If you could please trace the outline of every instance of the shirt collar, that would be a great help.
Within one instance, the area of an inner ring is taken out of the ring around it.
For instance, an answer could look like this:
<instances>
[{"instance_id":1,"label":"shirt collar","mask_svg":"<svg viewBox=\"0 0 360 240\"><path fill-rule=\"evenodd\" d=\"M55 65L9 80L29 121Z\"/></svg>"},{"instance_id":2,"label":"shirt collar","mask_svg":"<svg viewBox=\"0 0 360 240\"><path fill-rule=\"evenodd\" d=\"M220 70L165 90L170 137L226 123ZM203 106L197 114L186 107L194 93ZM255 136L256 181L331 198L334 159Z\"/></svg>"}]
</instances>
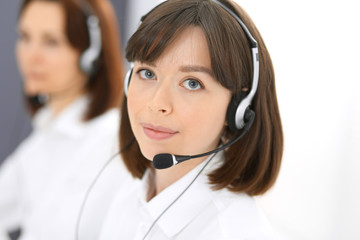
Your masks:
<instances>
[{"instance_id":1,"label":"shirt collar","mask_svg":"<svg viewBox=\"0 0 360 240\"><path fill-rule=\"evenodd\" d=\"M82 134L84 127L83 117L89 103L89 97L86 95L80 97L63 110L60 114L53 118L53 111L50 107L46 106L40 109L36 114L33 119L33 126L35 130L55 132L74 138Z\"/></svg>"},{"instance_id":2,"label":"shirt collar","mask_svg":"<svg viewBox=\"0 0 360 240\"><path fill-rule=\"evenodd\" d=\"M142 204L154 220L181 194L193 180L205 164L210 160L211 162L206 166L204 170L195 181L175 203L169 207L169 209L162 215L157 224L168 237L172 237L179 232L203 210L213 199L213 194L208 183L208 174L215 169L218 165L222 163L223 156L223 152L218 152L211 160L212 155L180 179L168 187L148 202L146 202L146 195L147 197L149 170L146 172L142 181L142 189L140 195L141 206Z\"/></svg>"}]
</instances>

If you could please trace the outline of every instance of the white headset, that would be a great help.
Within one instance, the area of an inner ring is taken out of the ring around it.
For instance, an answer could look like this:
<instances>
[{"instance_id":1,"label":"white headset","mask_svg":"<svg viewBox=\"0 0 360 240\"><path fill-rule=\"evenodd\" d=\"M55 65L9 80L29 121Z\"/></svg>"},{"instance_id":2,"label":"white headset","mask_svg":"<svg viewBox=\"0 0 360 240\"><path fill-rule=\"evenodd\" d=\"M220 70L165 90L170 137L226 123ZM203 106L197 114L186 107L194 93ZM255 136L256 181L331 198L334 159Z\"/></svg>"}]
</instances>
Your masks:
<instances>
[{"instance_id":1,"label":"white headset","mask_svg":"<svg viewBox=\"0 0 360 240\"><path fill-rule=\"evenodd\" d=\"M98 18L93 10L87 0L82 0L80 3L81 8L87 19L87 27L89 35L89 47L81 54L79 62L80 67L82 71L88 75L93 75L96 69L95 64L100 54L102 48L102 44L101 31Z\"/></svg>"}]
</instances>

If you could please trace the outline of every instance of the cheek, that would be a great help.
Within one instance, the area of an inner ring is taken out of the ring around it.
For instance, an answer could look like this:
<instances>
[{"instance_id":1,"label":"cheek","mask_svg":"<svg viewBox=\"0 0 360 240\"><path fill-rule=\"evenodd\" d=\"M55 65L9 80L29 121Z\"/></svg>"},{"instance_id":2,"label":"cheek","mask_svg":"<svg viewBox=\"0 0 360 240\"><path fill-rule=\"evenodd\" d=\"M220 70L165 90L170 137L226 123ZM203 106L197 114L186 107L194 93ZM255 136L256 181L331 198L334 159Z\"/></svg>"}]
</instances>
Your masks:
<instances>
[{"instance_id":1,"label":"cheek","mask_svg":"<svg viewBox=\"0 0 360 240\"><path fill-rule=\"evenodd\" d=\"M79 56L78 54L70 53L72 54L66 53L68 54L64 53L63 54L59 54L59 56L49 56L47 61L49 69L51 69L58 74L63 75L72 75L77 72L80 72L79 61Z\"/></svg>"},{"instance_id":2,"label":"cheek","mask_svg":"<svg viewBox=\"0 0 360 240\"><path fill-rule=\"evenodd\" d=\"M130 122L132 128L135 133L136 129L134 129L136 116L139 111L139 109L141 106L141 102L143 102L144 101L139 101L139 98L135 97L137 96L135 95L130 92L129 93L127 100L127 103L128 115Z\"/></svg>"},{"instance_id":3,"label":"cheek","mask_svg":"<svg viewBox=\"0 0 360 240\"><path fill-rule=\"evenodd\" d=\"M79 66L78 58L75 56L67 56L69 55L58 58L54 58L52 57L48 59L47 64L47 72L50 82L58 88L69 87L73 85L79 85L73 81L76 81L82 79L83 74Z\"/></svg>"},{"instance_id":4,"label":"cheek","mask_svg":"<svg viewBox=\"0 0 360 240\"><path fill-rule=\"evenodd\" d=\"M25 68L25 64L26 60L25 62L26 55L24 51L24 50L18 42L15 49L16 60L17 60L18 67L21 72L23 72Z\"/></svg>"},{"instance_id":5,"label":"cheek","mask_svg":"<svg viewBox=\"0 0 360 240\"><path fill-rule=\"evenodd\" d=\"M151 100L151 94L149 90L150 89L143 88L136 83L135 80L131 80L129 90L128 88L127 104L128 112L130 120L134 119L136 116L139 117L138 115L145 109L146 110L147 103Z\"/></svg>"},{"instance_id":6,"label":"cheek","mask_svg":"<svg viewBox=\"0 0 360 240\"><path fill-rule=\"evenodd\" d=\"M205 140L216 139L222 134L223 128L225 124L225 117L226 113L227 103L221 104L215 104L210 102L207 104L205 104L197 108L189 109L181 112L182 125L187 127L189 134L190 132L189 138L199 138L198 140L207 141ZM182 107L183 110L187 108Z\"/></svg>"}]
</instances>

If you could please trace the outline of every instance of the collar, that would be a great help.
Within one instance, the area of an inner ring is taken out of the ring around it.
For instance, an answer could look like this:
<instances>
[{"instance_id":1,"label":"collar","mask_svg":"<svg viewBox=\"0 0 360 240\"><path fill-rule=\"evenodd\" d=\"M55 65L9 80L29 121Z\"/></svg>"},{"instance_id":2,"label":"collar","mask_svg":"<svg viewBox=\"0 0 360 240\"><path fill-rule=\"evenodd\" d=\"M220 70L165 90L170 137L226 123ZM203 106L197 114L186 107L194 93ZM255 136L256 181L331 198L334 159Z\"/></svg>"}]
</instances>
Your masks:
<instances>
[{"instance_id":1,"label":"collar","mask_svg":"<svg viewBox=\"0 0 360 240\"><path fill-rule=\"evenodd\" d=\"M210 160L209 164L205 168L204 170L195 181L177 201L169 207L159 220L157 224L168 237L172 237L182 230L187 225L197 216L201 213L204 208L213 201L213 193L208 182L208 174L217 167L217 165L222 163L223 157L223 152L219 152L214 156L212 155L176 182L168 187L148 202L146 202L146 198L148 186L149 169L145 174L142 180L142 188L139 197L141 205L145 208L152 218L154 220L158 218L164 211L188 186L193 180L205 164Z\"/></svg>"},{"instance_id":2,"label":"collar","mask_svg":"<svg viewBox=\"0 0 360 240\"><path fill-rule=\"evenodd\" d=\"M87 109L90 100L87 95L83 95L77 99L67 107L58 115L53 119L53 111L50 107L46 106L40 109L36 114L33 119L33 126L35 130L40 131L45 131L59 133L63 135L76 138L81 135L85 127L83 119L84 114Z\"/></svg>"}]
</instances>

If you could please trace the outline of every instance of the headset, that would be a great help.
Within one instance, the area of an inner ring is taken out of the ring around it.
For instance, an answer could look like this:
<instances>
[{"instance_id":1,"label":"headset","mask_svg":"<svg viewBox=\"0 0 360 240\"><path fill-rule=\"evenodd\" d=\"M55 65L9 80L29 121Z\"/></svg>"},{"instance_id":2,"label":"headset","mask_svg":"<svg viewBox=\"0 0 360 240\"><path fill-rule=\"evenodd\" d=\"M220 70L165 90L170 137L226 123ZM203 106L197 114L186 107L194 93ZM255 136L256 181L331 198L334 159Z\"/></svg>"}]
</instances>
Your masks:
<instances>
[{"instance_id":1,"label":"headset","mask_svg":"<svg viewBox=\"0 0 360 240\"><path fill-rule=\"evenodd\" d=\"M101 31L99 23L99 19L90 5L87 0L82 0L79 2L82 11L86 17L86 21L89 37L89 47L81 54L79 62L80 69L85 73L90 76L94 74L96 70L95 64L99 57L102 49L102 42Z\"/></svg>"},{"instance_id":2,"label":"headset","mask_svg":"<svg viewBox=\"0 0 360 240\"><path fill-rule=\"evenodd\" d=\"M220 6L236 19L240 25L244 32L250 44L251 49L252 53L253 72L252 81L252 85L249 93L242 91L239 96L233 96L230 102L227 110L226 119L229 127L232 131L236 131L244 128L245 124L249 119L248 119L250 108L251 103L257 90L259 78L259 64L258 47L257 42L241 19L232 11L226 6L222 3L216 0L211 0ZM125 96L127 97L129 85L133 70L133 63L131 63L130 68L125 76L124 85Z\"/></svg>"}]
</instances>

